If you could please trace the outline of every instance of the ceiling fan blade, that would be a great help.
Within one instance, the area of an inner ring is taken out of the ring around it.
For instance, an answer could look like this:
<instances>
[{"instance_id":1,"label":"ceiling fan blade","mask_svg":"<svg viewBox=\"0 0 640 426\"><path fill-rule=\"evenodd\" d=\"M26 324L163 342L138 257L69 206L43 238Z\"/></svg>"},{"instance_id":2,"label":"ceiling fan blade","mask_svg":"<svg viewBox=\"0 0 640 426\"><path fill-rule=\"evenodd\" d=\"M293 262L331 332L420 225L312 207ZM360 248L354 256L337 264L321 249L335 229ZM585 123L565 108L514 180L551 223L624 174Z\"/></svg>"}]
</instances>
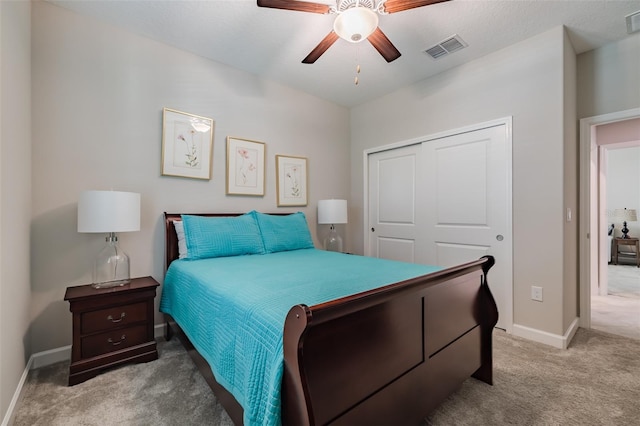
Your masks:
<instances>
[{"instance_id":1,"label":"ceiling fan blade","mask_svg":"<svg viewBox=\"0 0 640 426\"><path fill-rule=\"evenodd\" d=\"M262 7L280 9L313 13L326 14L330 12L330 7L325 4L294 0L257 0L257 6Z\"/></svg>"},{"instance_id":2,"label":"ceiling fan blade","mask_svg":"<svg viewBox=\"0 0 640 426\"><path fill-rule=\"evenodd\" d=\"M309 55L302 60L302 63L311 64L315 62L339 37L333 30L309 53Z\"/></svg>"},{"instance_id":3,"label":"ceiling fan blade","mask_svg":"<svg viewBox=\"0 0 640 426\"><path fill-rule=\"evenodd\" d=\"M387 62L391 62L401 56L401 53L397 49L380 29L379 26L370 36L369 34L368 40L373 46L384 58Z\"/></svg>"},{"instance_id":4,"label":"ceiling fan blade","mask_svg":"<svg viewBox=\"0 0 640 426\"><path fill-rule=\"evenodd\" d=\"M384 4L384 11L387 13L393 13L415 8L416 8L451 0L387 0Z\"/></svg>"}]
</instances>

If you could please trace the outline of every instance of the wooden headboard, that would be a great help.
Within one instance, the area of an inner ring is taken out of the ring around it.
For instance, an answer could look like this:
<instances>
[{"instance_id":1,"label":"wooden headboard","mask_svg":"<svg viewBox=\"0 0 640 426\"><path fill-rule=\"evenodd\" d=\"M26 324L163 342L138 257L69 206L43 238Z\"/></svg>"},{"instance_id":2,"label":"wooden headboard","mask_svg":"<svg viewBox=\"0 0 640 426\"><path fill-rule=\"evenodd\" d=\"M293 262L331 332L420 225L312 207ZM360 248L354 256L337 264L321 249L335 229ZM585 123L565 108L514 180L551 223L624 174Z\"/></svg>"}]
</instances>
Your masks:
<instances>
[{"instance_id":1,"label":"wooden headboard","mask_svg":"<svg viewBox=\"0 0 640 426\"><path fill-rule=\"evenodd\" d=\"M178 246L178 242L173 221L181 221L181 215L185 214L209 217L226 217L239 216L245 213L170 213L164 212L165 222L165 257L166 255L165 272L173 260L178 259L179 255ZM285 213L270 213L268 214L283 215L291 214L291 212Z\"/></svg>"}]
</instances>

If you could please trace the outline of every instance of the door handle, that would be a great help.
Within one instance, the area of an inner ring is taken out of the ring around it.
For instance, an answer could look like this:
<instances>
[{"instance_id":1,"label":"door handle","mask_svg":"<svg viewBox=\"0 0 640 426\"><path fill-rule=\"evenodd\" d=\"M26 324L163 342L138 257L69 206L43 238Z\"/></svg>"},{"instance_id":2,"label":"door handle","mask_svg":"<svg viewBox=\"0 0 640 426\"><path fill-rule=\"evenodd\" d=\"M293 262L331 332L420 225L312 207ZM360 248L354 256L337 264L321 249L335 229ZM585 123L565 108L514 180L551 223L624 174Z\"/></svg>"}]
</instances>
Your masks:
<instances>
[{"instance_id":1,"label":"door handle","mask_svg":"<svg viewBox=\"0 0 640 426\"><path fill-rule=\"evenodd\" d=\"M504 238L503 235L499 234L496 236L496 240L499 241L503 241Z\"/></svg>"},{"instance_id":2,"label":"door handle","mask_svg":"<svg viewBox=\"0 0 640 426\"><path fill-rule=\"evenodd\" d=\"M371 230L371 232L375 232L375 228L372 227Z\"/></svg>"}]
</instances>

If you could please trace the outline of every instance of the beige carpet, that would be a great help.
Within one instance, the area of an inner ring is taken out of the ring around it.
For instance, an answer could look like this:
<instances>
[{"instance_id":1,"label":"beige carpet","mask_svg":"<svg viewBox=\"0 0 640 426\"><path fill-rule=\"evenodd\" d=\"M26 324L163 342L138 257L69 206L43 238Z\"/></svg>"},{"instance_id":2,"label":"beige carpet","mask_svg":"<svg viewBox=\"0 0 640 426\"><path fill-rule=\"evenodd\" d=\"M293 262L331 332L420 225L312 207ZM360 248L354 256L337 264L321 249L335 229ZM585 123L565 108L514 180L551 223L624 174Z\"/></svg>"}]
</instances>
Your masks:
<instances>
[{"instance_id":1,"label":"beige carpet","mask_svg":"<svg viewBox=\"0 0 640 426\"><path fill-rule=\"evenodd\" d=\"M471 378L426 419L426 425L622 425L640 424L640 341L620 337L600 332L580 329L568 350L560 350L508 335L497 329L494 334L494 387ZM183 348L175 341L159 343L160 359L151 363L126 366L109 372L74 387L66 387L68 363L61 363L30 372L22 401L17 410L14 425L230 425L230 419L215 400Z\"/></svg>"},{"instance_id":2,"label":"beige carpet","mask_svg":"<svg viewBox=\"0 0 640 426\"><path fill-rule=\"evenodd\" d=\"M636 298L640 299L640 269L635 264L631 265L607 265L608 294L611 295L630 298Z\"/></svg>"},{"instance_id":3,"label":"beige carpet","mask_svg":"<svg viewBox=\"0 0 640 426\"><path fill-rule=\"evenodd\" d=\"M608 296L591 295L591 328L598 330L636 339L640 339L640 269L633 265L608 265L607 271L608 279Z\"/></svg>"},{"instance_id":4,"label":"beige carpet","mask_svg":"<svg viewBox=\"0 0 640 426\"><path fill-rule=\"evenodd\" d=\"M168 343L161 339L158 343L159 359L145 364L131 364L112 370L80 384L68 388L68 361L30 371L23 397L14 420L14 426L71 426L154 425L233 425L222 407L218 404L206 383L177 338Z\"/></svg>"},{"instance_id":5,"label":"beige carpet","mask_svg":"<svg viewBox=\"0 0 640 426\"><path fill-rule=\"evenodd\" d=\"M625 338L592 330L579 329L568 350L557 349L510 336L498 331L494 332L494 386L485 386L476 380L467 380L459 391L450 397L427 419L427 425L564 425L640 425L640 341Z\"/></svg>"}]
</instances>

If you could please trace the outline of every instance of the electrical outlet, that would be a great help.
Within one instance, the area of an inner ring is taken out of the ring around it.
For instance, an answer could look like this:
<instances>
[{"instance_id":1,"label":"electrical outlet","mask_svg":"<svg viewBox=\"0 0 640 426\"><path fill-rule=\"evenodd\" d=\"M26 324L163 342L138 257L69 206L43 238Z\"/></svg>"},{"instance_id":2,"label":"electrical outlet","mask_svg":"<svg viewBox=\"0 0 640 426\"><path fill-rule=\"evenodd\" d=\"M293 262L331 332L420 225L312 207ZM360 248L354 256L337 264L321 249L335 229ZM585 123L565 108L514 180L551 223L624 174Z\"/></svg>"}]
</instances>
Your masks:
<instances>
[{"instance_id":1,"label":"electrical outlet","mask_svg":"<svg viewBox=\"0 0 640 426\"><path fill-rule=\"evenodd\" d=\"M543 288L538 286L532 286L531 289L531 299L533 300L542 302L543 300Z\"/></svg>"}]
</instances>

